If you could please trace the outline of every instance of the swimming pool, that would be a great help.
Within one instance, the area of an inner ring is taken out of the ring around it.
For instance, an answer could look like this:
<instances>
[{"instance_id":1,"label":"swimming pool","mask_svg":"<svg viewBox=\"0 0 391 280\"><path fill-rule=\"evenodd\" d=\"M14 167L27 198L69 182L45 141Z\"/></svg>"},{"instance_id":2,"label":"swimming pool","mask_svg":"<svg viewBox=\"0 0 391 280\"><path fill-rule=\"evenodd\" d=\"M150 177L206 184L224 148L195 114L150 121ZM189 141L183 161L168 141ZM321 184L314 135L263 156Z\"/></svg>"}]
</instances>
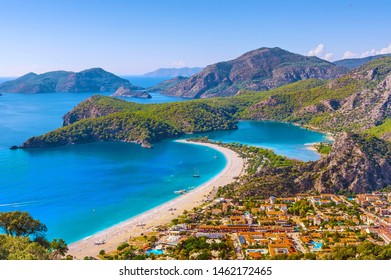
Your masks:
<instances>
[{"instance_id":1,"label":"swimming pool","mask_svg":"<svg viewBox=\"0 0 391 280\"><path fill-rule=\"evenodd\" d=\"M247 251L246 249L247 253L254 252L259 252L263 254L267 254L268 252L268 250L266 249L247 249Z\"/></svg>"},{"instance_id":2,"label":"swimming pool","mask_svg":"<svg viewBox=\"0 0 391 280\"><path fill-rule=\"evenodd\" d=\"M313 241L311 241L311 243L313 246L313 251L316 251L321 250L322 246L322 243Z\"/></svg>"},{"instance_id":3,"label":"swimming pool","mask_svg":"<svg viewBox=\"0 0 391 280\"><path fill-rule=\"evenodd\" d=\"M147 255L153 254L156 255L160 255L164 254L164 251L160 249L150 249L148 250L147 251Z\"/></svg>"}]
</instances>

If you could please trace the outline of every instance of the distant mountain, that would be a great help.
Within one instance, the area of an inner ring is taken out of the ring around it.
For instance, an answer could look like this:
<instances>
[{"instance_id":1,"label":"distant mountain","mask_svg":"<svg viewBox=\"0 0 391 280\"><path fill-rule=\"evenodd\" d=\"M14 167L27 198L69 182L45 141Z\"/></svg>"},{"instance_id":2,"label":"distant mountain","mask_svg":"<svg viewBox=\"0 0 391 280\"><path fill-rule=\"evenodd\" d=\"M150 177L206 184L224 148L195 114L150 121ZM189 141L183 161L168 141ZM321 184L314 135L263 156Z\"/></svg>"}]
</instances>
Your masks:
<instances>
[{"instance_id":1,"label":"distant mountain","mask_svg":"<svg viewBox=\"0 0 391 280\"><path fill-rule=\"evenodd\" d=\"M382 55L371 56L363 58L344 59L342 60L334 61L333 63L338 66L347 68L352 70L357 68L373 60L383 57L391 56L391 54L380 54Z\"/></svg>"},{"instance_id":2,"label":"distant mountain","mask_svg":"<svg viewBox=\"0 0 391 280\"><path fill-rule=\"evenodd\" d=\"M190 68L186 67L182 68L162 68L155 70L155 71L144 74L143 76L148 77L175 77L180 76L189 77L193 75L198 73L203 70L203 68L197 67Z\"/></svg>"},{"instance_id":3,"label":"distant mountain","mask_svg":"<svg viewBox=\"0 0 391 280\"><path fill-rule=\"evenodd\" d=\"M214 64L208 66L199 73L182 82L167 89L162 92L163 94L170 95L197 98L202 98L220 96L231 96L237 94L241 89L257 91L262 90L267 90L298 81L312 78L331 79L339 76L347 72L347 69L316 57L309 57L289 52L279 48L261 48L246 53L239 57L233 60Z\"/></svg>"},{"instance_id":4,"label":"distant mountain","mask_svg":"<svg viewBox=\"0 0 391 280\"><path fill-rule=\"evenodd\" d=\"M152 87L147 88L147 91L150 92L160 92L165 90L176 85L181 82L187 79L187 77L179 76L168 80L166 80Z\"/></svg>"},{"instance_id":5,"label":"distant mountain","mask_svg":"<svg viewBox=\"0 0 391 280\"><path fill-rule=\"evenodd\" d=\"M34 73L30 73L11 81L5 82L0 85L0 92L17 93L38 93L61 92L93 92L116 91L119 87L124 86L135 90L143 88L131 84L128 80L119 77L100 68L93 68L76 73L67 71L54 71L38 75Z\"/></svg>"}]
</instances>

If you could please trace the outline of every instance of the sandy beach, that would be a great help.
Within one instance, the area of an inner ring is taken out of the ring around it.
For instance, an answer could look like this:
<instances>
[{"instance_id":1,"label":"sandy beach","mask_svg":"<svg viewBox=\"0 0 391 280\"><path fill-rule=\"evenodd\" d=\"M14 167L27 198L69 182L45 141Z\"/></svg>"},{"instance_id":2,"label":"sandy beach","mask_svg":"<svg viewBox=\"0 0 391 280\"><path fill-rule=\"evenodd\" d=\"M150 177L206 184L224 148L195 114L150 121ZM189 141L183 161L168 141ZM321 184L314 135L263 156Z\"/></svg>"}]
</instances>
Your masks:
<instances>
[{"instance_id":1,"label":"sandy beach","mask_svg":"<svg viewBox=\"0 0 391 280\"><path fill-rule=\"evenodd\" d=\"M319 144L318 141L317 143L305 144L306 149L309 150L310 150L318 154L319 154L317 149L316 149L315 145Z\"/></svg>"},{"instance_id":2,"label":"sandy beach","mask_svg":"<svg viewBox=\"0 0 391 280\"><path fill-rule=\"evenodd\" d=\"M177 142L188 144L193 144L206 146L217 150L224 154L227 161L225 168L217 175L207 182L191 191L161 205L141 214L77 242L70 244L68 253L78 259L82 259L86 256L97 256L100 250L110 251L114 251L121 242L128 240L130 236L138 236L142 233L146 233L153 230L156 226L168 223L173 219L182 214L184 210L189 210L201 204L206 197L216 188L227 184L235 180L234 178L240 176L243 171L244 165L243 159L238 156L235 152L227 148L221 147L217 145L206 143L199 143L187 142L184 140L177 140ZM105 244L97 245L94 243L105 240Z\"/></svg>"}]
</instances>

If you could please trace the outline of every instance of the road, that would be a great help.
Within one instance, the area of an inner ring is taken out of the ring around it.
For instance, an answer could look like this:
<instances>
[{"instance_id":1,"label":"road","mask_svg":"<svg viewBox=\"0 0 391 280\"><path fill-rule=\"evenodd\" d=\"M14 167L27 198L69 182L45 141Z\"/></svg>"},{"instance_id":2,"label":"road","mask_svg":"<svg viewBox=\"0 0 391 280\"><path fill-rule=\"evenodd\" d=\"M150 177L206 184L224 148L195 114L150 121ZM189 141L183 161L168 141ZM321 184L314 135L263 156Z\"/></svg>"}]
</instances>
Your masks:
<instances>
[{"instance_id":1,"label":"road","mask_svg":"<svg viewBox=\"0 0 391 280\"><path fill-rule=\"evenodd\" d=\"M304 254L309 252L309 251L303 244L299 237L300 233L297 232L295 233L290 234L290 236L293 240L296 248L297 249L303 253L304 253Z\"/></svg>"}]
</instances>

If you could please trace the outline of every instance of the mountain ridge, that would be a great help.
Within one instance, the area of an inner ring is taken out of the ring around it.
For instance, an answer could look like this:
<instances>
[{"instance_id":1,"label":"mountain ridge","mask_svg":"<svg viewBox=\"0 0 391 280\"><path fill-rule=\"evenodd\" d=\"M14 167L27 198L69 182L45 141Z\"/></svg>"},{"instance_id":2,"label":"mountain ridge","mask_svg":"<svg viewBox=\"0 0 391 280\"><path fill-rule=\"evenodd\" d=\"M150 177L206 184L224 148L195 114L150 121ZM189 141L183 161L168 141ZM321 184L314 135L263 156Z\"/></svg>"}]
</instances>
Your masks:
<instances>
[{"instance_id":1,"label":"mountain ridge","mask_svg":"<svg viewBox=\"0 0 391 280\"><path fill-rule=\"evenodd\" d=\"M373 60L384 57L388 57L391 56L391 54L379 54L381 55L370 56L362 58L340 59L342 60L334 61L333 63L338 66L344 67L352 70L356 69L365 64Z\"/></svg>"},{"instance_id":2,"label":"mountain ridge","mask_svg":"<svg viewBox=\"0 0 391 280\"><path fill-rule=\"evenodd\" d=\"M186 80L172 86L162 91L163 94L177 96L196 98L203 98L235 95L241 90L268 90L297 81L311 78L330 79L337 77L348 72L348 69L334 65L333 63L323 60L317 57L309 57L289 52L280 48L261 48L247 52L232 60L220 62L210 65L205 68L199 73L192 76Z\"/></svg>"},{"instance_id":3,"label":"mountain ridge","mask_svg":"<svg viewBox=\"0 0 391 280\"><path fill-rule=\"evenodd\" d=\"M339 78L323 83L311 80L303 81L300 89L290 92L289 88L294 88L294 84L286 86L285 91L277 89L272 90L269 95L258 102L248 107L243 114L246 118L258 120L275 120L295 123L312 127L318 127L325 131L336 132L344 131L363 132L368 129L379 125L391 116L391 57L374 60Z\"/></svg>"}]
</instances>

